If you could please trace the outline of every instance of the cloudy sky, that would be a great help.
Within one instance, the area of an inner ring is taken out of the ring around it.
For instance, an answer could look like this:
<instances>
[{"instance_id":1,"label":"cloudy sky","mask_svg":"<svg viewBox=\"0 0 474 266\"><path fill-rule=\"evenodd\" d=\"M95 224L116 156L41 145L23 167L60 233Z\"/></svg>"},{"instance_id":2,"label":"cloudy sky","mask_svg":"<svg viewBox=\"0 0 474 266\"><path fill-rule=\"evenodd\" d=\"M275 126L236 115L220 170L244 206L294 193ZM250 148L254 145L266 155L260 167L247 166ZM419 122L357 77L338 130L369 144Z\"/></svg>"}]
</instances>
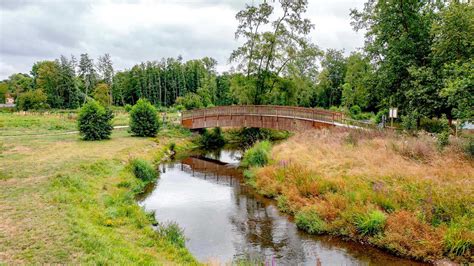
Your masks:
<instances>
[{"instance_id":1,"label":"cloudy sky","mask_svg":"<svg viewBox=\"0 0 474 266\"><path fill-rule=\"evenodd\" d=\"M227 61L231 51L240 44L234 38L234 33L237 26L235 15L238 11L244 8L246 3L252 4L252 0L115 0L0 0L0 80L6 78L13 73L19 72L28 73L33 63L40 60L51 60L57 58L62 54L68 56L72 54L78 57L82 53L87 53L95 58L105 53L111 54L115 69L126 69L142 61L157 60L163 57L175 57L181 54L185 60L210 56L218 60L218 70L225 70L229 68ZM345 49L346 55L363 45L363 34L354 32L350 25L349 8L362 8L364 0L310 0L307 15L316 26L310 37L322 49L332 48Z\"/></svg>"}]
</instances>

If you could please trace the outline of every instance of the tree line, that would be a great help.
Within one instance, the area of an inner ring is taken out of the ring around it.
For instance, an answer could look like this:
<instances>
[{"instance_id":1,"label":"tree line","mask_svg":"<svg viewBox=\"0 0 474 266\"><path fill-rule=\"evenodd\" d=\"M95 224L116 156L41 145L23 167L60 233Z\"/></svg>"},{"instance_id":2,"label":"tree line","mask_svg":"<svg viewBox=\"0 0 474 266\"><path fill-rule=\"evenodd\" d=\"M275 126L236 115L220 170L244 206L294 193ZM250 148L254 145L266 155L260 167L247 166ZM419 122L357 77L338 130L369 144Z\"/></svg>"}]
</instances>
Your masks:
<instances>
[{"instance_id":1,"label":"tree line","mask_svg":"<svg viewBox=\"0 0 474 266\"><path fill-rule=\"evenodd\" d=\"M190 109L218 105L243 104L269 104L346 109L357 109L368 112L386 112L387 107L398 107L402 115L411 115L418 120L422 117L445 117L467 120L473 118L474 88L474 10L472 3L459 1L388 1L368 0L362 10L350 10L354 30L365 30L365 44L363 48L345 57L344 51L332 49L323 51L309 39L314 26L305 15L308 5L308 0L278 0L249 5L235 15L239 25L234 36L243 43L231 53L230 60L236 68L224 73L217 73L215 69L217 61L209 57L184 62L182 57L143 62L123 71L114 71L111 57L107 54L98 58L96 63L86 54L81 54L79 60L62 56L58 60L36 62L29 74L15 74L0 83L0 95L7 92L15 97L20 108L76 108L92 97L105 105L133 105L141 98L146 98L154 105L167 107L177 105Z\"/></svg>"}]
</instances>

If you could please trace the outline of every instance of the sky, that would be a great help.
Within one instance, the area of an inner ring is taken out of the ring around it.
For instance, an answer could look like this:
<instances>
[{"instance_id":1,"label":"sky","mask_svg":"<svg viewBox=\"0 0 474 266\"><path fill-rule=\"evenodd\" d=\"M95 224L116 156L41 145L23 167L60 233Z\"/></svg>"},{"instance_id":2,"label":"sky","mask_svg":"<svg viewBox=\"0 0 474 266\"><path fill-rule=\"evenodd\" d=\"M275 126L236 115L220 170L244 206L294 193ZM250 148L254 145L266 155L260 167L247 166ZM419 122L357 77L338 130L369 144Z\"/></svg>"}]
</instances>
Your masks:
<instances>
[{"instance_id":1,"label":"sky","mask_svg":"<svg viewBox=\"0 0 474 266\"><path fill-rule=\"evenodd\" d=\"M238 24L234 15L248 4L259 3L259 0L84 0L0 0L0 81L15 73L28 73L35 62L43 60L53 60L62 55L68 56L73 55L78 58L81 53L87 53L94 59L105 53L110 53L116 70L127 69L140 62L158 60L164 57L176 57L180 55L186 60L201 58L207 56L215 58L218 62L217 71L224 71L230 68L228 61L230 54L241 43L233 37ZM343 49L348 54L363 46L364 38L363 33L352 31L349 13L351 8L362 8L365 0L308 0L309 4L306 16L315 24L315 28L308 37L322 49Z\"/></svg>"}]
</instances>

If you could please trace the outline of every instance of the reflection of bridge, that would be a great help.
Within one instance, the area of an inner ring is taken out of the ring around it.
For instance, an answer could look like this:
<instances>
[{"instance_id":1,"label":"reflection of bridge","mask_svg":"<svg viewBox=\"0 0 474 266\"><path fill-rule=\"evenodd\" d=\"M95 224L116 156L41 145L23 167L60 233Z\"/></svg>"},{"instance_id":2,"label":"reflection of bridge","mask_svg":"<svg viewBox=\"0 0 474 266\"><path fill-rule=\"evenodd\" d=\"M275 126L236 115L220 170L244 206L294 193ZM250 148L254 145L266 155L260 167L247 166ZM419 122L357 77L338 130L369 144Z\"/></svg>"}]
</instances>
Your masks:
<instances>
[{"instance_id":1,"label":"reflection of bridge","mask_svg":"<svg viewBox=\"0 0 474 266\"><path fill-rule=\"evenodd\" d=\"M238 105L234 106L223 106L193 110L187 111L183 113L181 124L185 127L191 129L195 129L217 127L248 127L269 128L281 130L301 130L313 128L317 128L338 126L347 127L344 123L344 117L343 113L319 109L289 106L253 105Z\"/></svg>"},{"instance_id":2,"label":"reflection of bridge","mask_svg":"<svg viewBox=\"0 0 474 266\"><path fill-rule=\"evenodd\" d=\"M214 179L218 183L224 182L225 184L232 185L236 183L238 184L240 179L242 178L242 173L235 166L215 160L203 157L189 157L181 161L183 166L188 166L186 167L182 167L182 171L188 172L195 176L201 177L205 179ZM239 179L236 181L233 179Z\"/></svg>"}]
</instances>

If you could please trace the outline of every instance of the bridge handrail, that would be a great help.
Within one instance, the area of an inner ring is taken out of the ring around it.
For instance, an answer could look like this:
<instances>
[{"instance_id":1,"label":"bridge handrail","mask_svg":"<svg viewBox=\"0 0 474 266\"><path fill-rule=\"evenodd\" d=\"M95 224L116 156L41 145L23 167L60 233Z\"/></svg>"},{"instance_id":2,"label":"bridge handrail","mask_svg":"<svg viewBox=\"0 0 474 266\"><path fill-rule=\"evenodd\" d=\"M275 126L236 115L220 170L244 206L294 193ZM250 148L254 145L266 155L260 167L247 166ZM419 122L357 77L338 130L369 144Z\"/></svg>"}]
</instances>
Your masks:
<instances>
[{"instance_id":1,"label":"bridge handrail","mask_svg":"<svg viewBox=\"0 0 474 266\"><path fill-rule=\"evenodd\" d=\"M345 118L343 112L338 112L316 108L312 108L292 106L259 105L233 105L229 106L220 106L190 110L182 112L182 119L188 119L220 115L257 115L268 116L291 117L298 119L304 119L317 120L331 122L342 122Z\"/></svg>"}]
</instances>

